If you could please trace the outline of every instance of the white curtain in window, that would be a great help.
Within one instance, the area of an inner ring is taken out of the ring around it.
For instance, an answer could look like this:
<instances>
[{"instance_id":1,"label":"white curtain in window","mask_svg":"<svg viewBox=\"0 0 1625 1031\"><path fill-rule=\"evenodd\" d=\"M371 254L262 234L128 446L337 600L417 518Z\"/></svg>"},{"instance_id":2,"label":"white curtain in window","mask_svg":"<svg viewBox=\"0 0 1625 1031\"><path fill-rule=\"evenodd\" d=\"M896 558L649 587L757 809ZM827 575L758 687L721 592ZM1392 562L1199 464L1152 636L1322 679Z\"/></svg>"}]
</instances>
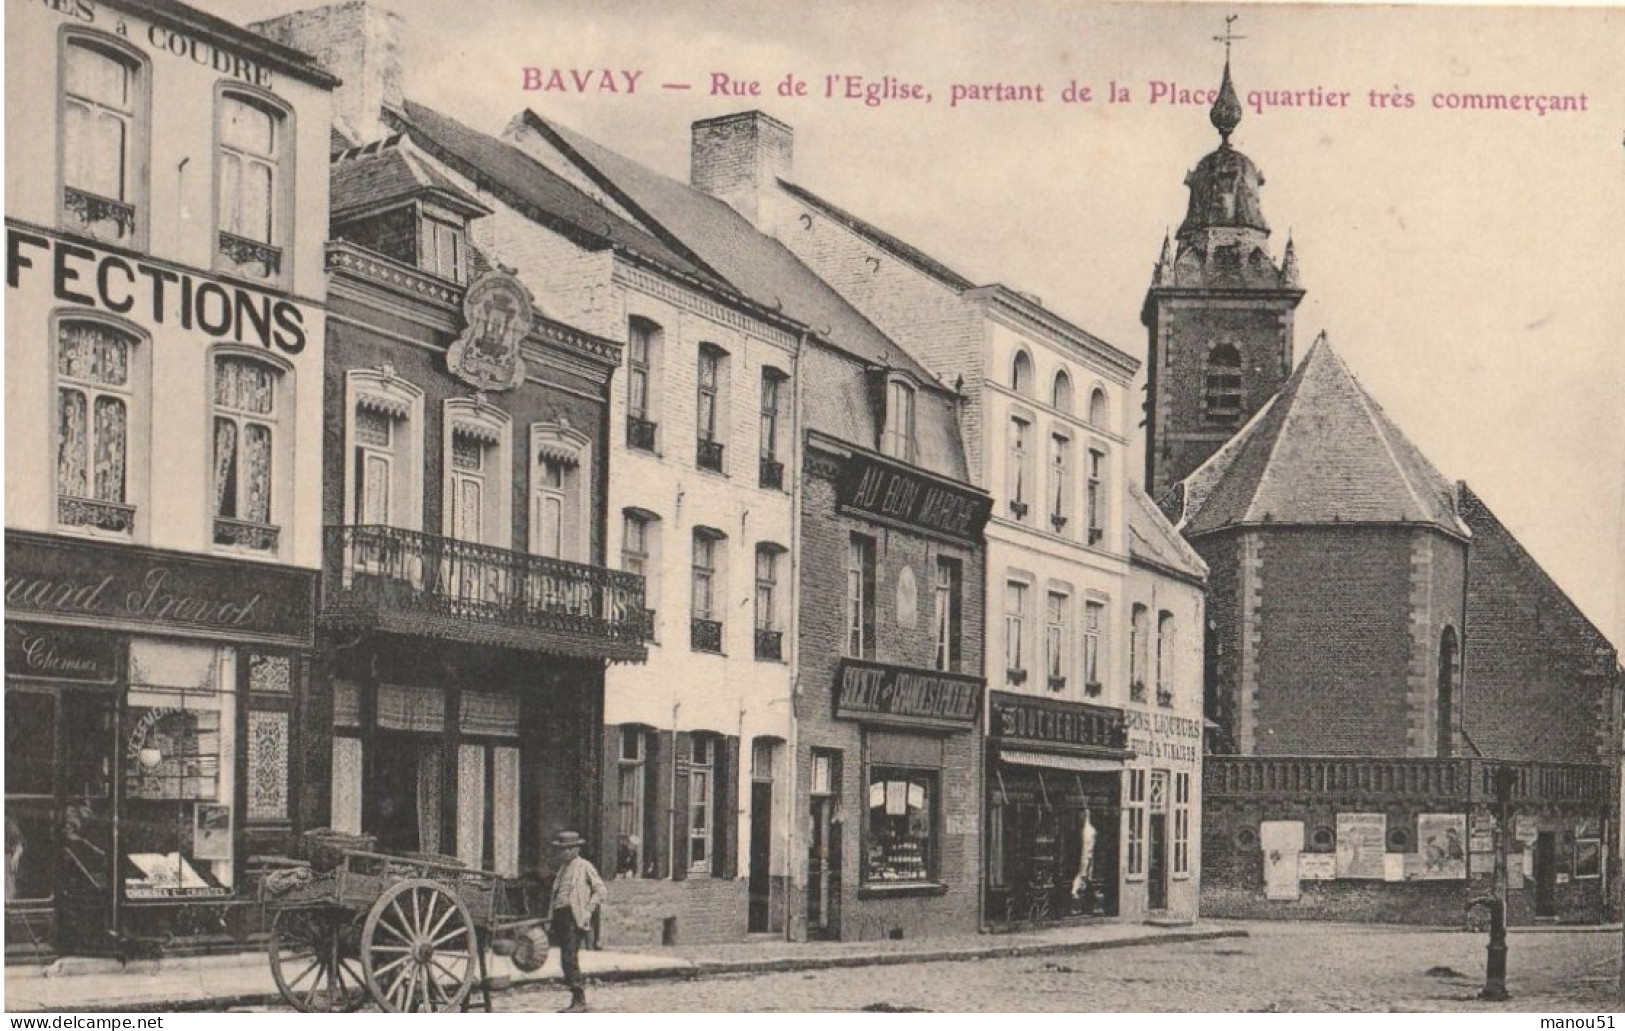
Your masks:
<instances>
[{"instance_id":1,"label":"white curtain in window","mask_svg":"<svg viewBox=\"0 0 1625 1031\"><path fill-rule=\"evenodd\" d=\"M485 786L485 746L477 744L461 744L458 749L457 802L457 857L473 868L484 868Z\"/></svg>"},{"instance_id":2,"label":"white curtain in window","mask_svg":"<svg viewBox=\"0 0 1625 1031\"><path fill-rule=\"evenodd\" d=\"M502 876L517 876L519 863L520 785L520 762L519 749L514 747L498 747L493 749L493 871Z\"/></svg>"},{"instance_id":3,"label":"white curtain in window","mask_svg":"<svg viewBox=\"0 0 1625 1031\"><path fill-rule=\"evenodd\" d=\"M441 750L439 744L425 741L419 744L418 776L417 788L419 851L437 854L440 850L441 778Z\"/></svg>"},{"instance_id":4,"label":"white curtain in window","mask_svg":"<svg viewBox=\"0 0 1625 1031\"><path fill-rule=\"evenodd\" d=\"M359 738L333 737L332 745L331 810L330 822L333 829L348 834L361 834L362 790L362 743Z\"/></svg>"}]
</instances>

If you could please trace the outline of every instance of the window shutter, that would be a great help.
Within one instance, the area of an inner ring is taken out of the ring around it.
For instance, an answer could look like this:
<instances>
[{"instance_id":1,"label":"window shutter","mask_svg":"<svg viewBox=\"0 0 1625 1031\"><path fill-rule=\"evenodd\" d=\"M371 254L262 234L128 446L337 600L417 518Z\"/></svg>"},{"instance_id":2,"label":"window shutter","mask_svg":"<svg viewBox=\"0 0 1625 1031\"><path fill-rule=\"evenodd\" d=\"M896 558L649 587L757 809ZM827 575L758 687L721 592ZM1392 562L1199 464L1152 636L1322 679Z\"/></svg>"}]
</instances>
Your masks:
<instances>
[{"instance_id":1,"label":"window shutter","mask_svg":"<svg viewBox=\"0 0 1625 1031\"><path fill-rule=\"evenodd\" d=\"M646 801L647 820L650 831L645 855L653 861L653 874L657 879L671 876L670 864L672 825L672 803L674 736L671 731L660 731L651 735L651 750L647 760L651 775L648 783L652 790Z\"/></svg>"},{"instance_id":2,"label":"window shutter","mask_svg":"<svg viewBox=\"0 0 1625 1031\"><path fill-rule=\"evenodd\" d=\"M607 877L613 877L618 865L619 825L620 813L619 796L620 774L619 760L620 754L621 726L606 724L603 729L603 747L600 768L601 795L599 845L597 867Z\"/></svg>"},{"instance_id":3,"label":"window shutter","mask_svg":"<svg viewBox=\"0 0 1625 1031\"><path fill-rule=\"evenodd\" d=\"M736 736L730 736L718 743L723 745L722 760L718 767L715 809L716 814L717 854L713 869L715 875L727 879L737 879L739 867L739 809L740 739Z\"/></svg>"},{"instance_id":4,"label":"window shutter","mask_svg":"<svg viewBox=\"0 0 1625 1031\"><path fill-rule=\"evenodd\" d=\"M672 794L674 801L671 823L674 846L670 851L672 862L671 878L675 880L687 879L690 864L689 817L690 795L690 779L688 771L688 763L693 754L693 741L691 733L679 732L675 734L675 764L668 757L667 766L674 768L675 788Z\"/></svg>"}]
</instances>

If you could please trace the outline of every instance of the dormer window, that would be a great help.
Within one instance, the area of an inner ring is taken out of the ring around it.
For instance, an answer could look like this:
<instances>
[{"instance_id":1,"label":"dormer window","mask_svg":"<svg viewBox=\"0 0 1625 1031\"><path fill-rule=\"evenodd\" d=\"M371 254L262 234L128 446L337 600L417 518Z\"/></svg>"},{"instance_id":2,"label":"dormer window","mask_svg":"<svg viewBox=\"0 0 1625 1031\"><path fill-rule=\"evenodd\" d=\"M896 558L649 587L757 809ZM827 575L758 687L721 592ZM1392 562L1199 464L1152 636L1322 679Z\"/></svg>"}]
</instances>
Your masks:
<instances>
[{"instance_id":1,"label":"dormer window","mask_svg":"<svg viewBox=\"0 0 1625 1031\"><path fill-rule=\"evenodd\" d=\"M466 258L466 223L460 221L454 222L425 214L420 222L420 267L434 275L460 283L467 282Z\"/></svg>"},{"instance_id":2,"label":"dormer window","mask_svg":"<svg viewBox=\"0 0 1625 1031\"><path fill-rule=\"evenodd\" d=\"M899 378L892 378L887 381L885 425L880 447L884 454L908 462L914 462L916 453L915 430L915 392L913 387Z\"/></svg>"}]
</instances>

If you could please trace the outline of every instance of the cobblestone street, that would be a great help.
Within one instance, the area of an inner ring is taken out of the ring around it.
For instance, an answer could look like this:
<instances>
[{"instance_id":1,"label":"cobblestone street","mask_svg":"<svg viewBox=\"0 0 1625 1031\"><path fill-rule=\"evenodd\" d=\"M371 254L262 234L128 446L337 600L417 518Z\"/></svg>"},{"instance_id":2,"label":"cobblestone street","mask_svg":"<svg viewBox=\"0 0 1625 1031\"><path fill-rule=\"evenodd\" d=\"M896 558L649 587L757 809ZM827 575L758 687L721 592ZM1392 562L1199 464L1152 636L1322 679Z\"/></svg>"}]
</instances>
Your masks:
<instances>
[{"instance_id":1,"label":"cobblestone street","mask_svg":"<svg viewBox=\"0 0 1625 1031\"><path fill-rule=\"evenodd\" d=\"M1253 924L1247 938L1036 957L731 976L691 981L640 982L594 986L590 997L594 1009L607 1012L789 1012L911 1008L938 1011L1188 1011L1335 1011L1596 1012L1611 1009L1620 945L1618 933L1556 932L1513 934L1509 962L1510 1003L1493 1006L1475 999L1482 980L1485 938L1477 934L1326 925ZM561 988L541 988L498 997L497 1008L505 1012L553 1009L568 1000Z\"/></svg>"}]
</instances>

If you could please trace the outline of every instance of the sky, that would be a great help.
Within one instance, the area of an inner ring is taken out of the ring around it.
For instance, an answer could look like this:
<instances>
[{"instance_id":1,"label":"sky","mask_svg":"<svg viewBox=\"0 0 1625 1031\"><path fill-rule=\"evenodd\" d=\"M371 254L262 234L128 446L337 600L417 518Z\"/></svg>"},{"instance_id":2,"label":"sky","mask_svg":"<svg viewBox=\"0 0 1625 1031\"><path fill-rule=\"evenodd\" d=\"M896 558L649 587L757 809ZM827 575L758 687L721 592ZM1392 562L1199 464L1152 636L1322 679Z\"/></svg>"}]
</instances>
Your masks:
<instances>
[{"instance_id":1,"label":"sky","mask_svg":"<svg viewBox=\"0 0 1625 1031\"><path fill-rule=\"evenodd\" d=\"M794 181L920 247L965 276L1037 294L1050 309L1144 361L1147 340L1138 315L1162 239L1184 217L1184 174L1218 143L1204 104L1151 103L1154 82L1170 91L1214 89L1224 63L1224 15L1237 12L1231 72L1247 112L1231 142L1258 163L1266 179L1261 198L1277 256L1290 233L1307 295L1297 312L1297 358L1322 329L1371 395L1448 478L1466 480L1589 617L1617 643L1625 639L1625 85L1625 10L1061 2L1057 0L823 0L817 3L637 0L595 6L575 0L385 0L406 19L409 96L493 133L527 106L662 172L686 180L691 121L757 107L795 128ZM921 85L932 99L878 104L823 95L828 74ZM1447 94L1584 97L1586 111L1448 110ZM950 102L954 85L1043 85L1044 102ZM313 6L308 0L193 0L237 22ZM526 69L593 72L588 93L523 90ZM1348 92L1346 106L1253 106L1252 94L1313 91ZM761 84L761 97L710 94L713 73ZM1414 107L1374 107L1371 92L1410 94ZM789 74L807 82L807 97L780 97L776 87ZM1086 104L1063 98L1070 82L1090 89ZM1128 89L1127 102L1107 101L1111 81ZM608 70L620 92L598 90ZM642 72L630 94L624 72Z\"/></svg>"}]
</instances>

